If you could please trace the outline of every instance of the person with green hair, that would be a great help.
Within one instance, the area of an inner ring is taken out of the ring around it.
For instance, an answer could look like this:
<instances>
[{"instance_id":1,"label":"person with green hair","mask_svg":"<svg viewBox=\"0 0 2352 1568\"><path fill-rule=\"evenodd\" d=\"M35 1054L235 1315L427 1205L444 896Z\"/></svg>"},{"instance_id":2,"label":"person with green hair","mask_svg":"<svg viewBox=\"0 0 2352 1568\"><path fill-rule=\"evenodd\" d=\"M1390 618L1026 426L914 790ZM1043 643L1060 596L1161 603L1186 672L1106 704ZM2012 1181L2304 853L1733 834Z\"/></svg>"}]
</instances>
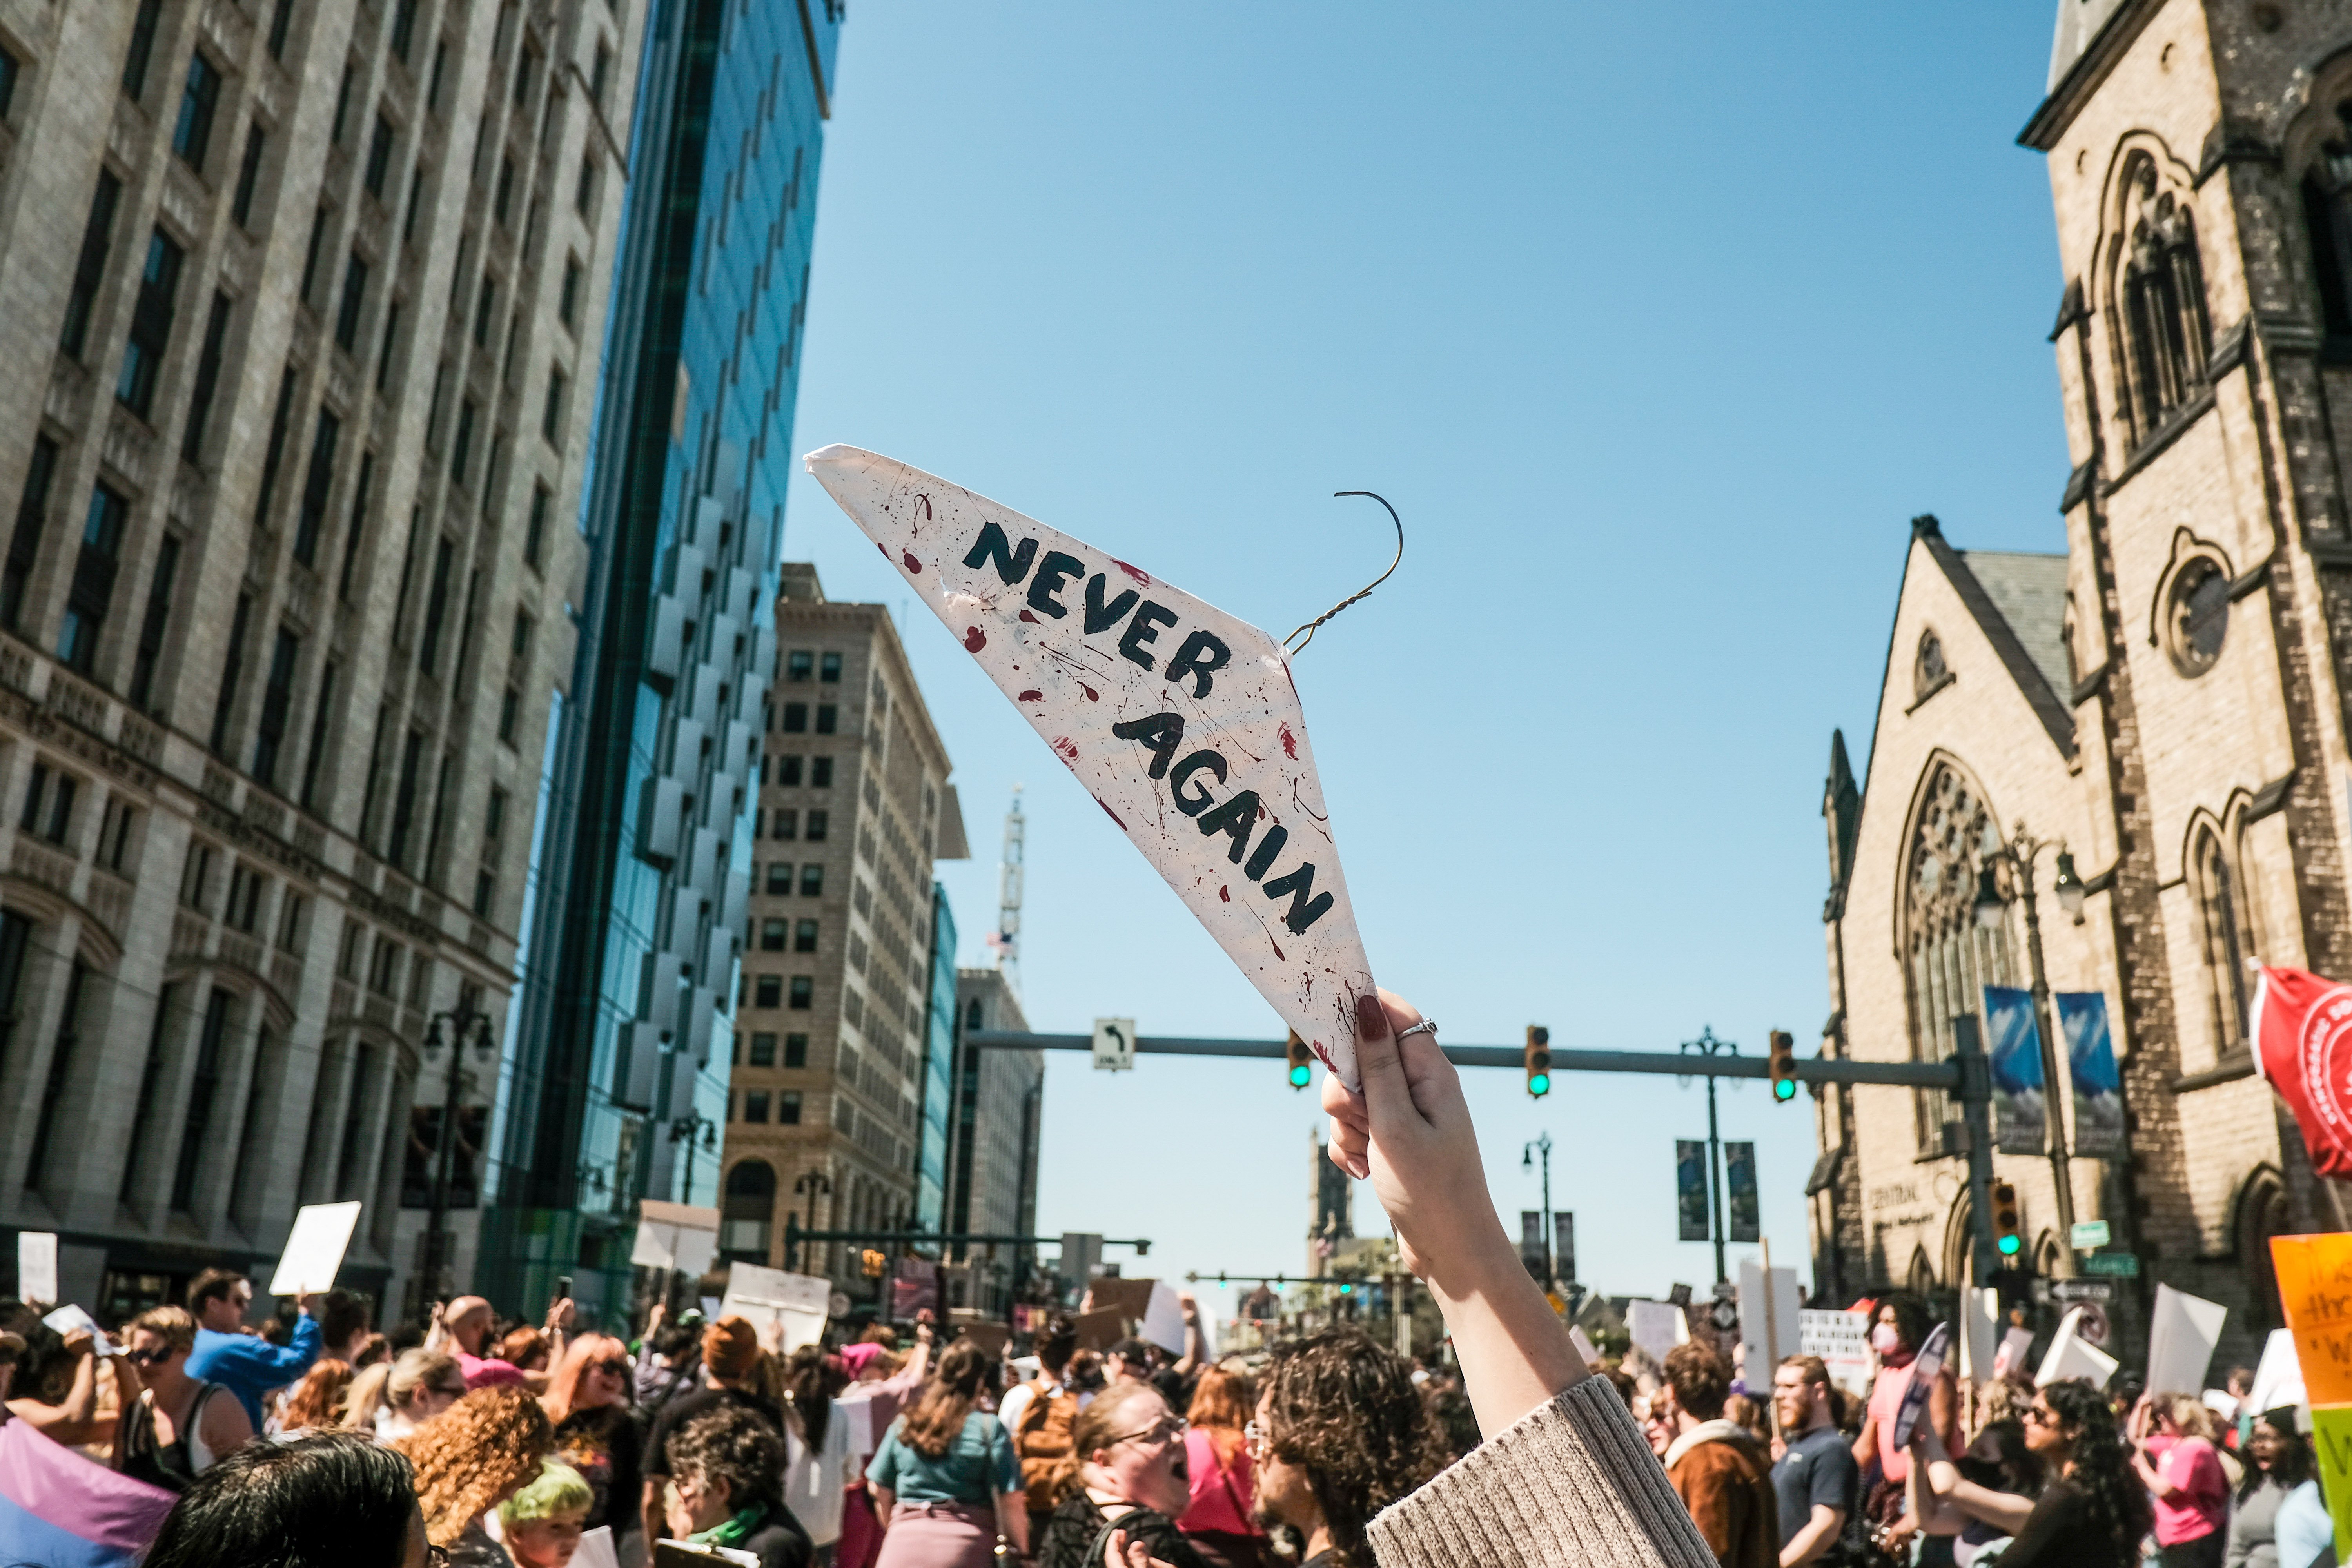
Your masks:
<instances>
[{"instance_id":1,"label":"person with green hair","mask_svg":"<svg viewBox=\"0 0 2352 1568\"><path fill-rule=\"evenodd\" d=\"M586 1518L594 1502L593 1491L580 1472L551 1458L543 1460L541 1474L496 1510L503 1542L517 1568L566 1568L580 1544Z\"/></svg>"}]
</instances>

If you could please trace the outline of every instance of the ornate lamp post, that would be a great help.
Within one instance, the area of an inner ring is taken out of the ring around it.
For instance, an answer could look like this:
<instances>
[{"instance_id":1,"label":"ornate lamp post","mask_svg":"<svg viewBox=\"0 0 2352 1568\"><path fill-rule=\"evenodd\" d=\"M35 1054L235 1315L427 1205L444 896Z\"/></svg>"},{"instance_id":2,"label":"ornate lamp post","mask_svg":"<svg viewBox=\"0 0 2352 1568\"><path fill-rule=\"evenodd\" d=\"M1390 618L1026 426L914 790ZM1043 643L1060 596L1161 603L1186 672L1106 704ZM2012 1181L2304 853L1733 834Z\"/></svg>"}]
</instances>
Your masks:
<instances>
[{"instance_id":1,"label":"ornate lamp post","mask_svg":"<svg viewBox=\"0 0 2352 1568\"><path fill-rule=\"evenodd\" d=\"M1717 1286L1727 1280L1726 1258L1727 1228L1722 1190L1722 1161L1717 1103L1717 1079L1711 1074L1706 1077L1709 1111L1708 1163L1710 1210ZM1737 1043L1714 1037L1710 1026L1704 1026L1699 1038L1680 1044L1682 1052L1707 1057L1738 1053Z\"/></svg>"},{"instance_id":2,"label":"ornate lamp post","mask_svg":"<svg viewBox=\"0 0 2352 1568\"><path fill-rule=\"evenodd\" d=\"M1549 1154L1553 1144L1546 1131L1536 1140L1526 1144L1523 1152L1523 1171L1533 1172L1538 1153L1541 1156L1542 1239L1544 1249L1546 1290L1557 1291L1557 1260L1553 1253L1552 1212L1549 1193Z\"/></svg>"},{"instance_id":3,"label":"ornate lamp post","mask_svg":"<svg viewBox=\"0 0 2352 1568\"><path fill-rule=\"evenodd\" d=\"M448 1300L454 1289L454 1244L446 1225L457 1123L465 1085L469 1080L463 1063L468 1045L485 1067L496 1058L497 1049L489 1017L474 1008L469 992L457 1008L433 1015L423 1045L423 1055L431 1062L445 1048L444 1027L448 1028L449 1052L447 1086L439 1125L434 1175L430 1189L425 1261L418 1276L424 1300Z\"/></svg>"},{"instance_id":4,"label":"ornate lamp post","mask_svg":"<svg viewBox=\"0 0 2352 1568\"><path fill-rule=\"evenodd\" d=\"M821 1170L811 1168L795 1178L793 1189L795 1194L805 1194L807 1201L807 1229L816 1229L816 1215L818 1200L822 1196L829 1196L834 1189L829 1175ZM831 1259L828 1255L825 1273L831 1275Z\"/></svg>"},{"instance_id":5,"label":"ornate lamp post","mask_svg":"<svg viewBox=\"0 0 2352 1568\"><path fill-rule=\"evenodd\" d=\"M673 1144L684 1142L686 1166L681 1202L691 1205L692 1173L697 1134L700 1134L701 1147L706 1151L715 1151L717 1147L717 1125L696 1111L671 1119L668 1128L668 1136Z\"/></svg>"},{"instance_id":6,"label":"ornate lamp post","mask_svg":"<svg viewBox=\"0 0 2352 1568\"><path fill-rule=\"evenodd\" d=\"M2032 1005L2042 1048L2048 1145L2062 1242L2056 1273L2066 1276L2074 1272L2071 1237L2074 1216L2058 1054L2039 921L2034 865L2042 849L2055 849L2055 879L2053 890L2068 915L2080 919L2087 892L2063 842L2033 837L2021 818L2009 841L1985 851L1973 910L1979 926L1996 930L2006 918L2008 901L1999 872L2004 867L2023 908L2032 984Z\"/></svg>"}]
</instances>

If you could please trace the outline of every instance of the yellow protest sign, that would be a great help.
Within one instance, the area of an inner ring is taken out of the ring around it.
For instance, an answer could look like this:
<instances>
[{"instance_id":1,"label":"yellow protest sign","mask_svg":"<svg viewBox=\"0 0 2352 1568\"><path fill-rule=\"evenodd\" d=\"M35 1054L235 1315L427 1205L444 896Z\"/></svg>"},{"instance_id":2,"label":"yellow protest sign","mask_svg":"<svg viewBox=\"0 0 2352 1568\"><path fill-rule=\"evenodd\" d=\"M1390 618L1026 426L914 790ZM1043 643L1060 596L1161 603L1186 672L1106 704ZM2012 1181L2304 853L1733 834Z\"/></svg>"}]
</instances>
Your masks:
<instances>
[{"instance_id":1,"label":"yellow protest sign","mask_svg":"<svg viewBox=\"0 0 2352 1568\"><path fill-rule=\"evenodd\" d=\"M2338 1563L2352 1560L2352 1406L2333 1406L2314 1409L2314 1446L2318 1460L2322 1489L2329 1502Z\"/></svg>"},{"instance_id":2,"label":"yellow protest sign","mask_svg":"<svg viewBox=\"0 0 2352 1568\"><path fill-rule=\"evenodd\" d=\"M2271 1243L2281 1297L2302 1369L2308 1400L2315 1407L2352 1404L2352 1232L2273 1237Z\"/></svg>"}]
</instances>

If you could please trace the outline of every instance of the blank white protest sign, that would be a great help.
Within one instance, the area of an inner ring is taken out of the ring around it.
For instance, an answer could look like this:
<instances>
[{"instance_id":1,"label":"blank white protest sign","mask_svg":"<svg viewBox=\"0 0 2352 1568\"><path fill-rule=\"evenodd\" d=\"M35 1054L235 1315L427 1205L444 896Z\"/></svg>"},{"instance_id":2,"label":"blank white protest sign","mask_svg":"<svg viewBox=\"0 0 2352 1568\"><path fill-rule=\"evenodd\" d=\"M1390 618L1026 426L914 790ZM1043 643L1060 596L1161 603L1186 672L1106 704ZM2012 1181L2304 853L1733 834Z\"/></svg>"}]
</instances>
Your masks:
<instances>
[{"instance_id":1,"label":"blank white protest sign","mask_svg":"<svg viewBox=\"0 0 2352 1568\"><path fill-rule=\"evenodd\" d=\"M295 1296L331 1289L363 1205L358 1200L335 1204L306 1205L298 1210L295 1222L268 1289L272 1295Z\"/></svg>"}]
</instances>

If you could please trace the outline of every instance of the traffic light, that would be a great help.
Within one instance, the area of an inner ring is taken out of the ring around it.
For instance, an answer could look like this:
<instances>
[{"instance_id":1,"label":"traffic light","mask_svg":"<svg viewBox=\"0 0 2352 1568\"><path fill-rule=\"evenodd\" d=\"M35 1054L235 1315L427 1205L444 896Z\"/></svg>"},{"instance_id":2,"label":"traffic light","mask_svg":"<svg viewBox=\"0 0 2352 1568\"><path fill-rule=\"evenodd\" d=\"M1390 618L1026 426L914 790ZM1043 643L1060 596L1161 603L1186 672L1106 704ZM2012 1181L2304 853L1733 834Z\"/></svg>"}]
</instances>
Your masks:
<instances>
[{"instance_id":1,"label":"traffic light","mask_svg":"<svg viewBox=\"0 0 2352 1568\"><path fill-rule=\"evenodd\" d=\"M1294 1031L1289 1034L1287 1041L1288 1081L1295 1089L1303 1089L1308 1087L1312 1078L1313 1056L1308 1045Z\"/></svg>"},{"instance_id":2,"label":"traffic light","mask_svg":"<svg viewBox=\"0 0 2352 1568\"><path fill-rule=\"evenodd\" d=\"M1543 1026L1530 1025L1527 1026L1524 1057L1527 1090L1531 1098L1541 1098L1548 1094L1550 1085L1549 1071L1549 1028Z\"/></svg>"},{"instance_id":3,"label":"traffic light","mask_svg":"<svg viewBox=\"0 0 2352 1568\"><path fill-rule=\"evenodd\" d=\"M1990 1186L1991 1218L1996 1250L2003 1259L2015 1259L2021 1253L2022 1223L2015 1188L2011 1183L1996 1181Z\"/></svg>"},{"instance_id":4,"label":"traffic light","mask_svg":"<svg viewBox=\"0 0 2352 1568\"><path fill-rule=\"evenodd\" d=\"M1787 1102L1796 1099L1799 1087L1795 1075L1794 1044L1791 1035L1786 1031L1773 1030L1769 1036L1769 1068L1772 1094L1776 1102Z\"/></svg>"},{"instance_id":5,"label":"traffic light","mask_svg":"<svg viewBox=\"0 0 2352 1568\"><path fill-rule=\"evenodd\" d=\"M867 1248L862 1250L860 1258L861 1272L866 1278L879 1279L887 1272L888 1259L885 1253L877 1249Z\"/></svg>"}]
</instances>

